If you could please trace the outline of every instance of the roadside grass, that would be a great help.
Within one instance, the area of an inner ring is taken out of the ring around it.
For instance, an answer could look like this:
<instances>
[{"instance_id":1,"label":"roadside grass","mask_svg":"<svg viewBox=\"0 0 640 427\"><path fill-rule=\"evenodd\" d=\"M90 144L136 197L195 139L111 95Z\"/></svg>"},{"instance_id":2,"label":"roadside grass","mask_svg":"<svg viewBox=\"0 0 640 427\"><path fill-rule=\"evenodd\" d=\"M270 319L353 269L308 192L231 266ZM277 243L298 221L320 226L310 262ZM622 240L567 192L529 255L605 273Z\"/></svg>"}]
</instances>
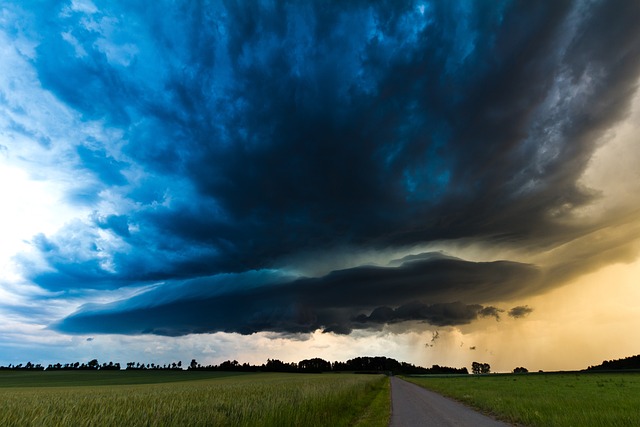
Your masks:
<instances>
[{"instance_id":1,"label":"roadside grass","mask_svg":"<svg viewBox=\"0 0 640 427\"><path fill-rule=\"evenodd\" d=\"M528 426L596 426L600 427L633 426L640 426L640 373L538 373L534 374L498 374L474 376L430 377L405 377L408 381L450 397L510 423Z\"/></svg>"},{"instance_id":2,"label":"roadside grass","mask_svg":"<svg viewBox=\"0 0 640 427\"><path fill-rule=\"evenodd\" d=\"M372 391L369 395L363 396L364 400L361 404L366 404L368 399L369 404L353 425L357 427L388 427L391 415L391 391L389 378L385 376L385 380L381 382L371 383ZM375 396L370 400L370 395Z\"/></svg>"},{"instance_id":3,"label":"roadside grass","mask_svg":"<svg viewBox=\"0 0 640 427\"><path fill-rule=\"evenodd\" d=\"M389 399L383 395L388 388L388 378L383 376L343 374L286 374L264 373L223 376L215 373L208 378L150 384L72 385L68 382L62 386L4 387L4 375L0 375L0 425L41 426L112 426L133 425L156 426L200 426L223 425L246 426L334 426L375 425L365 420L382 417L384 422L377 425L387 425L390 409Z\"/></svg>"}]
</instances>

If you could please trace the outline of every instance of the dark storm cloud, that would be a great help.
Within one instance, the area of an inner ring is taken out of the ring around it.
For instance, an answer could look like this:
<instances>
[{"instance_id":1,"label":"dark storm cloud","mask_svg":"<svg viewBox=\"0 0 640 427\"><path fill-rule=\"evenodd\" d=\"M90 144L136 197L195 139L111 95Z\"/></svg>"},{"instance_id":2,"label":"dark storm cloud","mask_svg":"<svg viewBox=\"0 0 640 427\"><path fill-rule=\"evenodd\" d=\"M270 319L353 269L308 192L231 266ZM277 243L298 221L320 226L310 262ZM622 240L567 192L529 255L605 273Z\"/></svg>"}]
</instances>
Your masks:
<instances>
[{"instance_id":1,"label":"dark storm cloud","mask_svg":"<svg viewBox=\"0 0 640 427\"><path fill-rule=\"evenodd\" d=\"M98 206L101 188L110 187L124 199L119 212L97 213L87 228L67 227L57 234L33 240L50 269L30 273L31 280L46 289L114 288L156 280L171 281L281 266L292 255L350 247L353 251L402 248L447 239L508 243L528 250L558 246L593 230L571 223L571 211L594 200L595 195L577 184L602 134L625 115L640 71L640 3L631 1L583 2L219 2L96 2L95 12L53 2L43 4L34 14L34 28L41 32L34 62L43 87L89 120L120 130L121 140L104 150L96 140L89 149L78 143L77 160L103 182L73 197ZM554 266L542 284L536 267L515 263L475 263L441 259L405 263L399 269L362 267L296 282L296 288L315 290L314 319L302 324L347 330L356 310L389 307L394 312L418 300L427 307L461 301L461 307L531 294L575 275L580 263ZM107 314L114 329L130 330L134 318L151 331L240 330L297 330L296 315L285 310L307 293L284 283L266 294L227 294L229 308L242 302L255 317L248 323L234 321L235 312L213 300L177 299L148 309L157 326L145 320L146 308L128 309L124 302ZM107 249L95 243L98 230L111 233L122 242ZM618 256L594 244L586 255ZM500 316L490 307L478 307L472 316ZM62 323L80 327L81 312ZM123 172L134 167L145 172L133 178ZM339 282L342 293L332 291Z\"/></svg>"},{"instance_id":2,"label":"dark storm cloud","mask_svg":"<svg viewBox=\"0 0 640 427\"><path fill-rule=\"evenodd\" d=\"M274 270L217 276L161 285L155 289L127 300L105 305L88 305L59 323L56 328L64 332L81 333L90 331L108 333L152 333L170 335L223 331L247 334L262 331L272 331L285 333L312 332L318 329L338 333L348 333L355 328L378 328L383 325L408 321L419 321L438 326L466 324L481 317L496 316L502 311L496 307L462 303L455 300L462 294L469 300L482 302L492 298L504 298L521 291L521 286L534 288L539 284L537 272L529 265L505 262L475 263L426 253L422 260L406 262L397 267L360 267L337 271L318 278L296 278L279 275Z\"/></svg>"},{"instance_id":3,"label":"dark storm cloud","mask_svg":"<svg viewBox=\"0 0 640 427\"><path fill-rule=\"evenodd\" d=\"M497 312L498 308L491 306L484 307L478 304L467 305L458 301L451 303L442 303L429 305L419 302L413 302L399 306L395 310L388 307L379 307L372 311L369 316L363 315L356 317L355 321L362 324L371 323L380 323L380 324L401 322L406 321L424 321L432 325L439 326L446 326L466 324L481 317L485 317L487 312Z\"/></svg>"},{"instance_id":4,"label":"dark storm cloud","mask_svg":"<svg viewBox=\"0 0 640 427\"><path fill-rule=\"evenodd\" d=\"M521 318L526 316L533 312L533 309L525 305L526 306L521 306L513 307L513 308L509 310L508 315L514 318Z\"/></svg>"},{"instance_id":5,"label":"dark storm cloud","mask_svg":"<svg viewBox=\"0 0 640 427\"><path fill-rule=\"evenodd\" d=\"M500 313L504 313L504 310L491 306L481 308L478 312L479 317L494 317L498 322L500 319Z\"/></svg>"}]
</instances>

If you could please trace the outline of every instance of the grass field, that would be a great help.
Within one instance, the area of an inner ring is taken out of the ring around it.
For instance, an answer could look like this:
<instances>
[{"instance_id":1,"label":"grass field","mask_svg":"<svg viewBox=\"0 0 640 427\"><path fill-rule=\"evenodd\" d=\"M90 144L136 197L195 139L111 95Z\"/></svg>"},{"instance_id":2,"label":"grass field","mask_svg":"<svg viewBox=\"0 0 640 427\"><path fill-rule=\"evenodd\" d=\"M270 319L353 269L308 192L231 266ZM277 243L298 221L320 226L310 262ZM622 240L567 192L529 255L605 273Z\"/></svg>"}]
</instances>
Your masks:
<instances>
[{"instance_id":1,"label":"grass field","mask_svg":"<svg viewBox=\"0 0 640 427\"><path fill-rule=\"evenodd\" d=\"M281 374L269 373L247 374L231 374L212 372L107 372L0 372L0 425L23 426L187 426L233 425L239 426L387 426L390 409L389 379L382 376L343 374Z\"/></svg>"},{"instance_id":2,"label":"grass field","mask_svg":"<svg viewBox=\"0 0 640 427\"><path fill-rule=\"evenodd\" d=\"M627 426L640 426L640 373L573 373L553 374L544 374L460 376L452 377L406 377L407 380L450 397L477 408L486 413L490 413L507 422L529 426L600 426L604 427Z\"/></svg>"}]
</instances>

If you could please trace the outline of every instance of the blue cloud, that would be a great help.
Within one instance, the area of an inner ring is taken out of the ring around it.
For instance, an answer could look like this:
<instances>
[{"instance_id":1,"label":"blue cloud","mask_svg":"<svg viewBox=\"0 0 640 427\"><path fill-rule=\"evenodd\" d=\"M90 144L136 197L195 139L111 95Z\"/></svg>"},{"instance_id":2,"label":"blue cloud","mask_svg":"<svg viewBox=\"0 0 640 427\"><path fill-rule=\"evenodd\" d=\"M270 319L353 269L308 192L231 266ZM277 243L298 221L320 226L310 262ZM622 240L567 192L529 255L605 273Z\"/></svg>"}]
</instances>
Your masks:
<instances>
[{"instance_id":1,"label":"blue cloud","mask_svg":"<svg viewBox=\"0 0 640 427\"><path fill-rule=\"evenodd\" d=\"M96 223L100 228L112 230L117 235L125 238L130 236L129 225L129 220L128 216L124 215L109 215L105 218L97 217L95 220Z\"/></svg>"},{"instance_id":2,"label":"blue cloud","mask_svg":"<svg viewBox=\"0 0 640 427\"><path fill-rule=\"evenodd\" d=\"M119 162L107 155L104 150L92 150L83 146L78 146L77 151L83 166L96 174L100 181L106 186L118 186L126 184L128 182L120 170L126 166L121 162Z\"/></svg>"}]
</instances>

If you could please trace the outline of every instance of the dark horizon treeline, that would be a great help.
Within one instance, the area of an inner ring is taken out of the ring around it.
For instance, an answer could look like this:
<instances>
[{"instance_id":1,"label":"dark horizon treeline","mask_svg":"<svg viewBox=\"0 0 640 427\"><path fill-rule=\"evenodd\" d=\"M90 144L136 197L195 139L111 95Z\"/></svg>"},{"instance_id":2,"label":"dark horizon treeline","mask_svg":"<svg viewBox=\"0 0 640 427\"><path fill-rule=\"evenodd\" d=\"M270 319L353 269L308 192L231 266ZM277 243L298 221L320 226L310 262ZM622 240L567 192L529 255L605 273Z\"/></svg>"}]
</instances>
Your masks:
<instances>
[{"instance_id":1,"label":"dark horizon treeline","mask_svg":"<svg viewBox=\"0 0 640 427\"><path fill-rule=\"evenodd\" d=\"M225 371L248 372L285 372L296 373L349 372L377 373L382 372L397 374L468 374L467 367L457 368L435 365L430 368L426 368L386 357L359 357L343 362L336 361L332 363L320 358L305 359L297 363L293 362L289 363L274 359L267 359L267 362L261 365L241 364L236 360L227 360L218 365L210 365L202 366L194 358L185 370L192 371ZM38 371L75 370L123 370L120 364L111 362L100 364L97 359L93 359L87 363L63 363L49 364L46 368L40 364L29 363L16 365L0 366L0 370L34 370ZM127 362L125 370L183 370L182 361L162 365L151 363Z\"/></svg>"},{"instance_id":2,"label":"dark horizon treeline","mask_svg":"<svg viewBox=\"0 0 640 427\"><path fill-rule=\"evenodd\" d=\"M373 373L388 372L395 374L468 374L467 367L457 368L435 365L430 368L426 368L405 362L400 362L394 359L385 357L358 357L344 362L336 361L332 363L320 358L305 359L297 363L293 362L289 363L283 362L277 359L268 359L266 364L259 365L241 364L235 360L223 362L219 365L211 365L203 366L197 363L195 359L191 361L188 370L205 371L227 371L250 372L297 372L308 373L331 372L369 372Z\"/></svg>"},{"instance_id":3,"label":"dark horizon treeline","mask_svg":"<svg viewBox=\"0 0 640 427\"><path fill-rule=\"evenodd\" d=\"M594 366L590 366L586 369L590 371L597 370L631 370L640 369L640 355L636 355L620 359L612 360L608 361L606 360L599 365Z\"/></svg>"},{"instance_id":4,"label":"dark horizon treeline","mask_svg":"<svg viewBox=\"0 0 640 427\"><path fill-rule=\"evenodd\" d=\"M7 366L0 366L0 370L33 370L37 371L50 370L121 370L121 366L120 363L115 363L111 362L100 365L97 359L93 359L86 363L80 363L80 362L61 364L62 363L49 364L46 368L40 364L34 364L30 362L23 364L14 365L10 364Z\"/></svg>"}]
</instances>

